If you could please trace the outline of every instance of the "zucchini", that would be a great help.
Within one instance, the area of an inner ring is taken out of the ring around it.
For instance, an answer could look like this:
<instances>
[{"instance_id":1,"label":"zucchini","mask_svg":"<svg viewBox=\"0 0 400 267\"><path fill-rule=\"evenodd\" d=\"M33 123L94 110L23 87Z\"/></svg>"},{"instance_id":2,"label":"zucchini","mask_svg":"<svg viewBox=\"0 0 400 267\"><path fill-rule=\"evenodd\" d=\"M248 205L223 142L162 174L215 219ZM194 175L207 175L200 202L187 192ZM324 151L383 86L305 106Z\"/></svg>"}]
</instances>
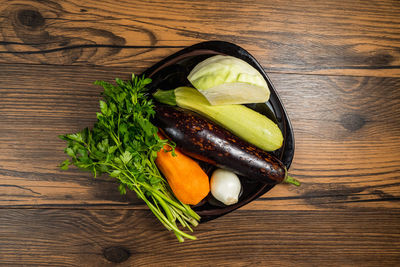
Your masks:
<instances>
[{"instance_id":1,"label":"zucchini","mask_svg":"<svg viewBox=\"0 0 400 267\"><path fill-rule=\"evenodd\" d=\"M277 124L263 115L243 105L236 104L224 105L210 105L206 98L194 88L186 87L179 87L174 90L158 90L153 95L158 102L191 110L215 122L239 137L261 149L268 151L273 151L278 149L282 146L283 140L283 136Z\"/></svg>"},{"instance_id":2,"label":"zucchini","mask_svg":"<svg viewBox=\"0 0 400 267\"><path fill-rule=\"evenodd\" d=\"M180 108L164 105L157 105L153 108L156 112L154 122L168 138L172 140L184 153L194 158L234 172L245 177L249 181L257 181L268 184L289 183L296 185L301 185L298 181L288 175L285 165L277 158L270 153L258 148L239 138L222 127L191 111Z\"/></svg>"}]
</instances>

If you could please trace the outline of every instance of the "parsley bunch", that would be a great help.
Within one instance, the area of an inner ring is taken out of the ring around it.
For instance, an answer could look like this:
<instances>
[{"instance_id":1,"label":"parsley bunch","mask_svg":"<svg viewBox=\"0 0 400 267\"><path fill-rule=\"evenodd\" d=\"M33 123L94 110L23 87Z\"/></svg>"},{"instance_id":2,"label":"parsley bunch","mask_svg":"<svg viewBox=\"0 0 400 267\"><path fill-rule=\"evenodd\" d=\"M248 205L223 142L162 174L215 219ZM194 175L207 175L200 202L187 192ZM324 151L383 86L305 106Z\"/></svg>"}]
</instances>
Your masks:
<instances>
[{"instance_id":1,"label":"parsley bunch","mask_svg":"<svg viewBox=\"0 0 400 267\"><path fill-rule=\"evenodd\" d=\"M103 95L105 101L100 101L100 108L101 112L97 113L97 120L92 129L87 128L77 133L63 135L59 137L68 142L65 152L70 158L64 161L60 167L65 170L71 165L93 173L94 177L106 173L115 178L119 181L119 190L121 194L125 194L127 189L136 192L137 196L147 204L149 208L168 230L172 230L181 242L186 238L195 239L195 237L184 232L178 228L177 222L192 231L191 225L196 226L200 218L189 206L182 203L174 197L166 181L157 168L155 162L158 153L169 140L160 140L157 134L158 129L149 121L155 114L153 102L148 97L146 86L151 83L151 79L132 75L132 81L124 81L117 79L115 85L102 81L96 81L95 84L103 86L104 90ZM168 144L173 148L174 144Z\"/></svg>"}]
</instances>

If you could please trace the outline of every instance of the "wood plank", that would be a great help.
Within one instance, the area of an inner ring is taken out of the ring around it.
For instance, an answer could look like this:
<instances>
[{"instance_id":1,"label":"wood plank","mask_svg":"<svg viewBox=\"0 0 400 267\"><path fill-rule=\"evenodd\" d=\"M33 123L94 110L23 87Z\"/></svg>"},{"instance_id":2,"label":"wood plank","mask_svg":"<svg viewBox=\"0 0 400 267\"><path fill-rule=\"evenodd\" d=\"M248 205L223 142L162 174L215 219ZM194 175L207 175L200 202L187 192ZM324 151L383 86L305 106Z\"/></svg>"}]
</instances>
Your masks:
<instances>
[{"instance_id":1,"label":"wood plank","mask_svg":"<svg viewBox=\"0 0 400 267\"><path fill-rule=\"evenodd\" d=\"M262 198L244 207L249 210L307 210L400 208L400 89L400 78L354 77L278 74L272 74L271 78L279 92L294 126L296 145L295 157L290 172L304 183L300 188L281 185L276 187ZM102 79L110 81L117 77L128 78L131 72L125 68L22 65L9 65L0 72L0 207L79 207L83 208L115 205L129 209L143 208L132 193L121 198L114 183L105 177L94 180L89 174L73 169L65 173L56 167L64 158L64 142L56 138L60 134L74 132L92 124L95 120L101 89L91 83L95 80ZM141 71L133 67L132 71Z\"/></svg>"},{"instance_id":2,"label":"wood plank","mask_svg":"<svg viewBox=\"0 0 400 267\"><path fill-rule=\"evenodd\" d=\"M164 230L160 224L154 223L154 219L148 211L114 210L0 209L0 265L9 266L15 264L33 266L110 266L114 262L123 261L123 266L267 266L396 266L400 261L400 213L396 211L389 212L383 211L368 212L346 211L284 211L238 211L213 221L198 226L194 231L199 240L178 243L170 232Z\"/></svg>"},{"instance_id":3,"label":"wood plank","mask_svg":"<svg viewBox=\"0 0 400 267\"><path fill-rule=\"evenodd\" d=\"M146 68L168 55L184 47L198 42L210 40L221 40L235 43L250 51L268 71L275 72L311 74L374 76L400 77L400 6L398 1L343 1L327 0L310 1L302 0L246 1L184 1L180 0L168 1L120 1L116 5L112 0L88 1L71 0L59 2L21 1L2 1L0 8L0 63L23 63L69 65L122 66Z\"/></svg>"},{"instance_id":4,"label":"wood plank","mask_svg":"<svg viewBox=\"0 0 400 267\"><path fill-rule=\"evenodd\" d=\"M130 193L125 196L120 196L116 184L106 177L94 180L90 174L74 170L67 172L61 172L58 167L63 157L64 142L58 139L58 135L75 132L94 123L101 91L99 87L92 85L94 81L100 79L113 80L113 76L109 71L99 68L86 68L87 72L75 67L69 67L67 72L62 66L56 68L39 66L32 67L21 65L10 66L1 70L0 117L0 178L0 205L23 206L27 204L32 205L64 206L64 207L88 205L96 206L100 205L105 206L112 204L124 206L128 203L138 203L137 197ZM86 80L85 85L81 83L82 79Z\"/></svg>"}]
</instances>

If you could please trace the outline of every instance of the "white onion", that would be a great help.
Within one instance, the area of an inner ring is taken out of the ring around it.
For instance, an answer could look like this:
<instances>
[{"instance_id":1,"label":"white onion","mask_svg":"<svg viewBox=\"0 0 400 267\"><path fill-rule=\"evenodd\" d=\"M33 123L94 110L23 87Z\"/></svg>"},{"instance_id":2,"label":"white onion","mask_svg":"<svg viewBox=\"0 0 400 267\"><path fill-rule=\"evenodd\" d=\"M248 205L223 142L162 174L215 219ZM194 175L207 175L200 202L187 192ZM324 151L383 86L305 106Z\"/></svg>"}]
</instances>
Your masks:
<instances>
[{"instance_id":1,"label":"white onion","mask_svg":"<svg viewBox=\"0 0 400 267\"><path fill-rule=\"evenodd\" d=\"M219 200L226 205L231 205L237 203L241 189L241 184L239 179L237 175L230 171L223 169L216 169L212 174L210 182L211 192L215 199Z\"/></svg>"}]
</instances>

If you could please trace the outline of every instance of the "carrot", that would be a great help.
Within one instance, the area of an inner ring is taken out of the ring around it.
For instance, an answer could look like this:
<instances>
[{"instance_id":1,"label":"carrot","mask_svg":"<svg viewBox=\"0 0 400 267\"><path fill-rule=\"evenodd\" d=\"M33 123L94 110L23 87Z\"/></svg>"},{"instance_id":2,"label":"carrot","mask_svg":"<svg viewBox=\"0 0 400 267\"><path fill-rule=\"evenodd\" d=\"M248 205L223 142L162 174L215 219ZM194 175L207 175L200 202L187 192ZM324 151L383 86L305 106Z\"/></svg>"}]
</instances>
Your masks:
<instances>
[{"instance_id":1,"label":"carrot","mask_svg":"<svg viewBox=\"0 0 400 267\"><path fill-rule=\"evenodd\" d=\"M207 175L195 160L192 159L184 154L177 148L175 148L175 156L173 156L171 152L168 152L170 149L169 145L165 145L164 148L157 153L157 157L155 162L160 171L164 175L174 194L181 202L185 204L196 205L207 196L210 191L209 179ZM161 139L165 139L159 132L158 134Z\"/></svg>"}]
</instances>

